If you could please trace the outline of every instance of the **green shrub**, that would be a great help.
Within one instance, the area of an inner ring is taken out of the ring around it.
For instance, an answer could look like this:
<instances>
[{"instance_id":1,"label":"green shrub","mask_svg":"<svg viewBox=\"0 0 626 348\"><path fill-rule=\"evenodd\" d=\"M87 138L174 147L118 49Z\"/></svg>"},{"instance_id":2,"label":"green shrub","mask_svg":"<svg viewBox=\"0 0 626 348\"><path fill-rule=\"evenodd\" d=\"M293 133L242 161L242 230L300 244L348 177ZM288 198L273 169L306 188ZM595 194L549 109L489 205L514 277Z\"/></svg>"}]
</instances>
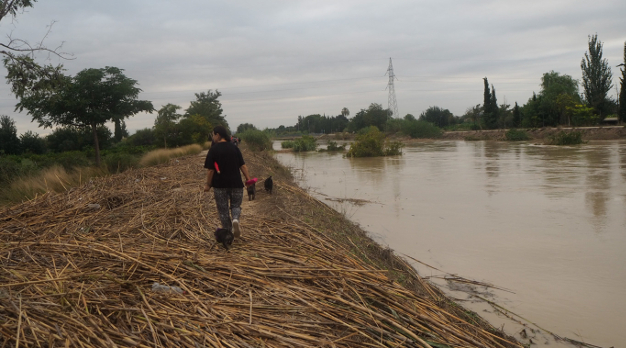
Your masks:
<instances>
[{"instance_id":1,"label":"green shrub","mask_svg":"<svg viewBox=\"0 0 626 348\"><path fill-rule=\"evenodd\" d=\"M429 122L417 120L403 120L402 133L403 133L413 138L439 138L442 134L442 130Z\"/></svg>"},{"instance_id":2,"label":"green shrub","mask_svg":"<svg viewBox=\"0 0 626 348\"><path fill-rule=\"evenodd\" d=\"M530 138L526 132L522 130L512 129L511 129L505 133L505 139L508 141L525 141L530 140Z\"/></svg>"},{"instance_id":3,"label":"green shrub","mask_svg":"<svg viewBox=\"0 0 626 348\"><path fill-rule=\"evenodd\" d=\"M272 143L268 134L262 131L258 130L249 129L245 131L237 134L240 139L247 145L250 150L255 151L259 151L268 150L272 149Z\"/></svg>"},{"instance_id":4,"label":"green shrub","mask_svg":"<svg viewBox=\"0 0 626 348\"><path fill-rule=\"evenodd\" d=\"M285 141L281 142L281 148L286 149L293 148L295 143L293 142L295 141Z\"/></svg>"},{"instance_id":5,"label":"green shrub","mask_svg":"<svg viewBox=\"0 0 626 348\"><path fill-rule=\"evenodd\" d=\"M339 145L335 142L333 141L329 141L327 147L326 151L344 151L346 146L345 144L343 145Z\"/></svg>"},{"instance_id":6,"label":"green shrub","mask_svg":"<svg viewBox=\"0 0 626 348\"><path fill-rule=\"evenodd\" d=\"M305 135L295 140L293 148L294 152L316 151L315 150L317 146L316 141L314 137Z\"/></svg>"},{"instance_id":7,"label":"green shrub","mask_svg":"<svg viewBox=\"0 0 626 348\"><path fill-rule=\"evenodd\" d=\"M577 131L569 132L562 131L550 137L550 144L555 145L574 145L583 143L582 136L582 132Z\"/></svg>"},{"instance_id":8,"label":"green shrub","mask_svg":"<svg viewBox=\"0 0 626 348\"><path fill-rule=\"evenodd\" d=\"M398 142L385 143L385 135L374 126L370 126L370 127L362 129L356 137L356 141L351 146L346 156L351 157L371 157L395 155L401 154L402 143Z\"/></svg>"},{"instance_id":9,"label":"green shrub","mask_svg":"<svg viewBox=\"0 0 626 348\"><path fill-rule=\"evenodd\" d=\"M126 153L114 153L104 157L103 162L109 173L119 173L127 170L133 168L137 168L139 164L139 158L138 156Z\"/></svg>"},{"instance_id":10,"label":"green shrub","mask_svg":"<svg viewBox=\"0 0 626 348\"><path fill-rule=\"evenodd\" d=\"M401 150L404 146L404 144L398 141L393 141L385 144L384 154L385 156L389 156L402 155L402 151Z\"/></svg>"}]
</instances>

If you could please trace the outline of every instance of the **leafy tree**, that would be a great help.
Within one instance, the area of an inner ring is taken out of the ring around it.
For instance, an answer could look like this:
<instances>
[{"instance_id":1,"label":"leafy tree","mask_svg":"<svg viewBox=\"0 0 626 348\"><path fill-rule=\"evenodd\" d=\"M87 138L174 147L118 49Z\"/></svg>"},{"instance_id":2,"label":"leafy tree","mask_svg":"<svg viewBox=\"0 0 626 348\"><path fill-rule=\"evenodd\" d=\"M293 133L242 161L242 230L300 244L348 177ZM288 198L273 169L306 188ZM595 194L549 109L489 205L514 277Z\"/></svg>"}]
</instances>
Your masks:
<instances>
[{"instance_id":1,"label":"leafy tree","mask_svg":"<svg viewBox=\"0 0 626 348\"><path fill-rule=\"evenodd\" d=\"M382 105L375 103L371 103L368 109L362 109L355 115L347 126L349 131L356 131L362 129L366 127L374 126L380 129L385 129L385 126L388 120L392 118L391 115L391 111L388 109L383 109Z\"/></svg>"},{"instance_id":2,"label":"leafy tree","mask_svg":"<svg viewBox=\"0 0 626 348\"><path fill-rule=\"evenodd\" d=\"M137 99L140 89L136 87L137 81L129 78L122 74L123 70L115 67L107 67L99 69L84 69L73 77L65 76L54 85L46 85L45 88L30 90L23 90L19 96L21 100L15 108L21 111L24 109L45 128L56 125L71 126L90 129L92 134L96 160L96 165L100 167L100 147L97 129L107 122L125 118L143 111L150 112L154 110L151 102ZM14 87L21 84L21 80L14 76L8 80Z\"/></svg>"},{"instance_id":3,"label":"leafy tree","mask_svg":"<svg viewBox=\"0 0 626 348\"><path fill-rule=\"evenodd\" d=\"M624 44L624 62L618 66L621 72L620 82L619 105L619 109L618 114L620 122L626 122L626 41Z\"/></svg>"},{"instance_id":4,"label":"leafy tree","mask_svg":"<svg viewBox=\"0 0 626 348\"><path fill-rule=\"evenodd\" d=\"M127 139L128 143L134 146L151 146L156 144L156 138L154 130L151 128L147 128L138 130L132 135Z\"/></svg>"},{"instance_id":5,"label":"leafy tree","mask_svg":"<svg viewBox=\"0 0 626 348\"><path fill-rule=\"evenodd\" d=\"M583 85L586 102L599 113L601 120L605 117L608 111L607 94L612 87L612 73L607 60L602 58L603 52L603 46L602 42L598 41L597 34L589 36L588 47L589 51L585 53L584 57L581 62L582 76Z\"/></svg>"},{"instance_id":6,"label":"leafy tree","mask_svg":"<svg viewBox=\"0 0 626 348\"><path fill-rule=\"evenodd\" d=\"M167 148L167 139L170 138L176 137L176 122L182 115L177 114L177 110L181 109L181 107L170 103L164 106L157 112L157 116L154 123L154 133L156 137L163 140L163 144L164 148Z\"/></svg>"},{"instance_id":7,"label":"leafy tree","mask_svg":"<svg viewBox=\"0 0 626 348\"><path fill-rule=\"evenodd\" d=\"M22 152L25 153L42 154L46 152L47 146L45 139L41 138L38 134L31 131L27 131L20 136L20 141Z\"/></svg>"},{"instance_id":8,"label":"leafy tree","mask_svg":"<svg viewBox=\"0 0 626 348\"><path fill-rule=\"evenodd\" d=\"M472 121L474 125L473 129L482 129L481 123L481 119L483 114L483 108L480 104L476 104L478 105L466 109L466 111L463 117Z\"/></svg>"},{"instance_id":9,"label":"leafy tree","mask_svg":"<svg viewBox=\"0 0 626 348\"><path fill-rule=\"evenodd\" d=\"M92 146L93 144L93 135L91 129L83 127L69 126L57 127L53 132L46 137L47 144L49 149L54 152L82 151ZM111 132L105 125L99 125L96 130L100 145L103 150L110 146Z\"/></svg>"},{"instance_id":10,"label":"leafy tree","mask_svg":"<svg viewBox=\"0 0 626 348\"><path fill-rule=\"evenodd\" d=\"M0 154L20 154L20 141L17 135L17 129L14 120L8 116L2 115L0 118Z\"/></svg>"},{"instance_id":11,"label":"leafy tree","mask_svg":"<svg viewBox=\"0 0 626 348\"><path fill-rule=\"evenodd\" d=\"M578 91L578 81L567 74L561 75L557 72L551 71L542 75L542 81L541 85L542 89L540 92L541 100L540 107L545 117L545 125L554 126L558 124L570 124L572 115L567 113L567 106L571 106L575 104L580 104L580 99Z\"/></svg>"},{"instance_id":12,"label":"leafy tree","mask_svg":"<svg viewBox=\"0 0 626 348\"><path fill-rule=\"evenodd\" d=\"M209 135L210 135L214 126L207 119L200 115L192 115L181 119L178 125L179 133L179 139L177 145L187 145L193 143L197 143L202 144L210 139Z\"/></svg>"},{"instance_id":13,"label":"leafy tree","mask_svg":"<svg viewBox=\"0 0 626 348\"><path fill-rule=\"evenodd\" d=\"M247 123L243 123L238 126L236 130L236 133L242 133L249 129L253 130L257 130L257 129L253 124Z\"/></svg>"},{"instance_id":14,"label":"leafy tree","mask_svg":"<svg viewBox=\"0 0 626 348\"><path fill-rule=\"evenodd\" d=\"M214 126L220 125L229 128L227 122L222 114L223 110L221 104L218 99L222 94L216 89L214 93L211 89L207 92L195 93L196 100L191 102L190 108L186 109L185 117L189 117L193 115L199 115L205 118L208 122Z\"/></svg>"},{"instance_id":15,"label":"leafy tree","mask_svg":"<svg viewBox=\"0 0 626 348\"><path fill-rule=\"evenodd\" d=\"M449 125L454 123L454 116L448 109L444 109L440 107L436 106L431 106L420 115L419 120L430 122L438 127L443 128Z\"/></svg>"}]
</instances>

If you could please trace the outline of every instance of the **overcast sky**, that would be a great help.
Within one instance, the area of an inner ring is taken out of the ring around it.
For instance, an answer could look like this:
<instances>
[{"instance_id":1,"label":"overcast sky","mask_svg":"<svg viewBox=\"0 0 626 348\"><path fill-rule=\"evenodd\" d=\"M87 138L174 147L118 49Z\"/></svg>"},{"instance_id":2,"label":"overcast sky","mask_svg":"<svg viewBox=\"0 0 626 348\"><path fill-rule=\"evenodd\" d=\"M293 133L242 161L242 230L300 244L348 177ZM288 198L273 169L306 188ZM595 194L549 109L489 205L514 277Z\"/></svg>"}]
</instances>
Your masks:
<instances>
[{"instance_id":1,"label":"overcast sky","mask_svg":"<svg viewBox=\"0 0 626 348\"><path fill-rule=\"evenodd\" d=\"M13 21L6 17L0 24L2 34L35 42L43 37L50 22L56 21L45 43L52 48L64 42L63 51L73 53L74 60L63 61L53 58L48 63L62 63L71 75L83 69L113 66L124 69L126 76L137 80L142 91L140 98L152 101L156 109L170 102L187 108L195 93L217 89L223 94L220 99L231 129L242 123L251 123L260 128L295 125L298 115L320 114L337 115L346 106L352 115L374 102L387 107L388 96L386 71L391 57L396 76L395 87L399 115L418 115L431 105L446 108L460 116L469 107L482 103L483 77L495 86L498 102L525 104L534 91L538 92L542 74L552 70L581 79L580 62L587 49L588 35L597 33L613 71L614 84L618 84L619 69L615 66L623 61L623 51L626 38L626 0L573 1L557 0L495 1L473 0L404 1L280 0L251 1L163 0L41 0ZM10 115L16 122L19 134L31 130L44 134L50 132L37 127L28 114L13 112L16 101L7 84L0 84L0 114ZM126 121L130 132L152 126L156 113L135 115ZM37 59L43 63L47 57L41 54Z\"/></svg>"}]
</instances>

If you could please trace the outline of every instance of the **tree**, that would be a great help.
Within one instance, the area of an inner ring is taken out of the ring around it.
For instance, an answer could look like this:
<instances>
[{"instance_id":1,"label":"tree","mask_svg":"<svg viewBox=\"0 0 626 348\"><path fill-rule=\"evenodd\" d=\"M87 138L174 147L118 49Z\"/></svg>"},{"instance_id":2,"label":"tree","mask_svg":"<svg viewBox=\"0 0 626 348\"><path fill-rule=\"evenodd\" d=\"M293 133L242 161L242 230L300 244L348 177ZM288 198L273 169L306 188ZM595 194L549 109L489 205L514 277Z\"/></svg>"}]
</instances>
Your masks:
<instances>
[{"instance_id":1,"label":"tree","mask_svg":"<svg viewBox=\"0 0 626 348\"><path fill-rule=\"evenodd\" d=\"M608 106L607 99L607 93L612 89L612 75L611 70L608 64L608 60L602 58L603 52L603 44L597 38L597 34L589 37L588 45L589 51L585 53L584 57L581 62L582 75L582 79L585 97L587 104L596 110L601 120L605 117Z\"/></svg>"},{"instance_id":2,"label":"tree","mask_svg":"<svg viewBox=\"0 0 626 348\"><path fill-rule=\"evenodd\" d=\"M14 120L8 116L2 115L0 118L0 154L20 154L20 141L17 135L17 129Z\"/></svg>"},{"instance_id":3,"label":"tree","mask_svg":"<svg viewBox=\"0 0 626 348\"><path fill-rule=\"evenodd\" d=\"M116 142L120 142L123 138L130 136L129 135L127 130L125 121L122 119L115 119L114 121L113 119L114 125L114 139Z\"/></svg>"},{"instance_id":4,"label":"tree","mask_svg":"<svg viewBox=\"0 0 626 348\"><path fill-rule=\"evenodd\" d=\"M199 115L203 117L212 125L216 126L220 125L229 128L227 122L222 114L223 110L221 104L218 99L222 94L217 90L213 91L209 90L207 93L203 92L195 94L196 100L191 102L190 108L186 109L185 118L194 115Z\"/></svg>"},{"instance_id":5,"label":"tree","mask_svg":"<svg viewBox=\"0 0 626 348\"><path fill-rule=\"evenodd\" d=\"M572 107L573 105L581 103L578 88L578 81L567 74L561 75L557 72L551 71L542 75L541 90L539 94L541 98L538 106L544 119L541 121L549 126L555 126L559 124L571 125L571 113L569 113L567 107Z\"/></svg>"},{"instance_id":6,"label":"tree","mask_svg":"<svg viewBox=\"0 0 626 348\"><path fill-rule=\"evenodd\" d=\"M487 77L483 78L484 82L484 89L483 112L483 122L486 128L491 129L497 128L497 120L498 122L497 113L497 100L495 96L495 89L492 84L492 89L490 90L488 81Z\"/></svg>"},{"instance_id":7,"label":"tree","mask_svg":"<svg viewBox=\"0 0 626 348\"><path fill-rule=\"evenodd\" d=\"M419 120L427 121L435 125L440 128L444 128L454 122L454 116L448 109L444 109L440 107L436 106L431 106L420 115Z\"/></svg>"},{"instance_id":8,"label":"tree","mask_svg":"<svg viewBox=\"0 0 626 348\"><path fill-rule=\"evenodd\" d=\"M56 125L77 127L90 129L92 134L97 166L100 166L100 150L97 129L107 122L126 118L134 115L139 112L152 112L154 109L151 102L137 99L141 89L136 87L137 81L129 78L123 74L123 70L115 67L107 67L99 69L84 69L73 77L65 76L61 79L55 80L55 84L45 86L45 88L30 90L23 90L16 108L21 111L25 109L44 128L52 127ZM13 86L22 82L18 79L8 79Z\"/></svg>"},{"instance_id":9,"label":"tree","mask_svg":"<svg viewBox=\"0 0 626 348\"><path fill-rule=\"evenodd\" d=\"M257 130L257 129L253 124L247 123L243 123L238 126L236 130L236 133L242 133L246 131L247 130Z\"/></svg>"},{"instance_id":10,"label":"tree","mask_svg":"<svg viewBox=\"0 0 626 348\"><path fill-rule=\"evenodd\" d=\"M618 117L621 122L626 122L626 41L624 44L624 62L618 66L621 72L620 82L620 86L619 101L618 99L619 106Z\"/></svg>"},{"instance_id":11,"label":"tree","mask_svg":"<svg viewBox=\"0 0 626 348\"><path fill-rule=\"evenodd\" d=\"M22 152L25 153L41 154L45 153L47 148L45 139L41 138L38 134L31 131L27 131L20 136L20 143Z\"/></svg>"},{"instance_id":12,"label":"tree","mask_svg":"<svg viewBox=\"0 0 626 348\"><path fill-rule=\"evenodd\" d=\"M388 109L383 109L382 104L373 103L366 109L362 109L352 118L347 126L349 131L357 131L363 128L371 126L374 126L383 131L388 120L392 119L391 115L391 111Z\"/></svg>"},{"instance_id":13,"label":"tree","mask_svg":"<svg viewBox=\"0 0 626 348\"><path fill-rule=\"evenodd\" d=\"M71 126L65 126L61 127L58 127L50 134L45 138L49 149L54 152L82 151L89 148L93 145L93 135L91 129L87 128ZM97 129L98 142L101 149L109 147L111 139L111 131L104 125L99 125Z\"/></svg>"},{"instance_id":14,"label":"tree","mask_svg":"<svg viewBox=\"0 0 626 348\"><path fill-rule=\"evenodd\" d=\"M181 109L181 107L170 103L162 107L157 113L158 113L154 123L154 133L157 138L163 139L164 148L167 148L167 139L175 136L176 125L176 121L182 116L177 114L177 110Z\"/></svg>"},{"instance_id":15,"label":"tree","mask_svg":"<svg viewBox=\"0 0 626 348\"><path fill-rule=\"evenodd\" d=\"M36 44L32 44L25 40L17 38L13 38L11 34L7 35L8 42L0 43L0 54L4 55L3 62L7 70L7 79L10 75L15 79L22 80L23 83L12 86L12 92L19 96L27 89L38 88L51 83L58 79L62 71L62 66L56 66L49 65L41 66L34 61L36 52L43 52L54 55L63 59L73 59L69 53L61 52L62 44L54 49L51 49L44 45L44 41L50 32L54 23L53 21L48 27L48 32ZM19 12L20 13L24 12L26 8L33 7L33 3L37 0L2 0L0 3L0 21L9 16L14 22ZM37 81L37 83L29 86L33 81Z\"/></svg>"},{"instance_id":16,"label":"tree","mask_svg":"<svg viewBox=\"0 0 626 348\"><path fill-rule=\"evenodd\" d=\"M347 118L350 114L350 112L348 108L347 107L343 107L341 111L341 115Z\"/></svg>"},{"instance_id":17,"label":"tree","mask_svg":"<svg viewBox=\"0 0 626 348\"><path fill-rule=\"evenodd\" d=\"M517 102L515 102L515 105L512 112L512 127L515 128L521 127L522 121L522 117L520 109Z\"/></svg>"},{"instance_id":18,"label":"tree","mask_svg":"<svg viewBox=\"0 0 626 348\"><path fill-rule=\"evenodd\" d=\"M482 124L483 107L479 104L475 105L475 106L467 108L464 114L461 118L464 119L468 119L472 121L473 123L472 129L482 129L481 122Z\"/></svg>"}]
</instances>

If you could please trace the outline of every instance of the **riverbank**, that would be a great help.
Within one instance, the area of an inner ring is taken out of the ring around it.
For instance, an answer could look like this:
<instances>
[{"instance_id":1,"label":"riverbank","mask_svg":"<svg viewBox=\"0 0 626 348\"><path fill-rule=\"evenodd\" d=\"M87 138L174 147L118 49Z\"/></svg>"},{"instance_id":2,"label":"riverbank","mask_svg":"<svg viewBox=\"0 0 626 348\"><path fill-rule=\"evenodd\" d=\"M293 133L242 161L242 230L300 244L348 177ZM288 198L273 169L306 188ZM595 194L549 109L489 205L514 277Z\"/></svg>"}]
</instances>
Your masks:
<instances>
[{"instance_id":1,"label":"riverbank","mask_svg":"<svg viewBox=\"0 0 626 348\"><path fill-rule=\"evenodd\" d=\"M378 346L437 347L460 346L489 347L522 347L474 314L461 308L420 277L401 259L369 239L364 231L296 186L287 170L269 155L244 152L251 174L262 179L273 174L275 186L274 195L265 194L259 184L255 202L244 200L242 220L243 234L228 252L214 242L212 233L218 223L211 194L200 192L205 173L201 156L181 158L165 164L101 178L62 194L48 194L0 211L1 254L0 293L2 343L10 345L87 346L206 346L261 347L298 346L357 347ZM180 287L185 293L155 293L151 289L154 282Z\"/></svg>"},{"instance_id":2,"label":"riverbank","mask_svg":"<svg viewBox=\"0 0 626 348\"><path fill-rule=\"evenodd\" d=\"M578 127L574 128L568 127L549 127L533 129L519 129L526 132L532 140L546 141L552 136L562 131L569 132L576 131L582 133L583 140L607 140L626 139L626 127L620 126L604 126L600 127ZM506 140L505 135L508 130L480 130L476 131L449 131L443 133L441 139L446 140L494 140L501 141Z\"/></svg>"}]
</instances>

